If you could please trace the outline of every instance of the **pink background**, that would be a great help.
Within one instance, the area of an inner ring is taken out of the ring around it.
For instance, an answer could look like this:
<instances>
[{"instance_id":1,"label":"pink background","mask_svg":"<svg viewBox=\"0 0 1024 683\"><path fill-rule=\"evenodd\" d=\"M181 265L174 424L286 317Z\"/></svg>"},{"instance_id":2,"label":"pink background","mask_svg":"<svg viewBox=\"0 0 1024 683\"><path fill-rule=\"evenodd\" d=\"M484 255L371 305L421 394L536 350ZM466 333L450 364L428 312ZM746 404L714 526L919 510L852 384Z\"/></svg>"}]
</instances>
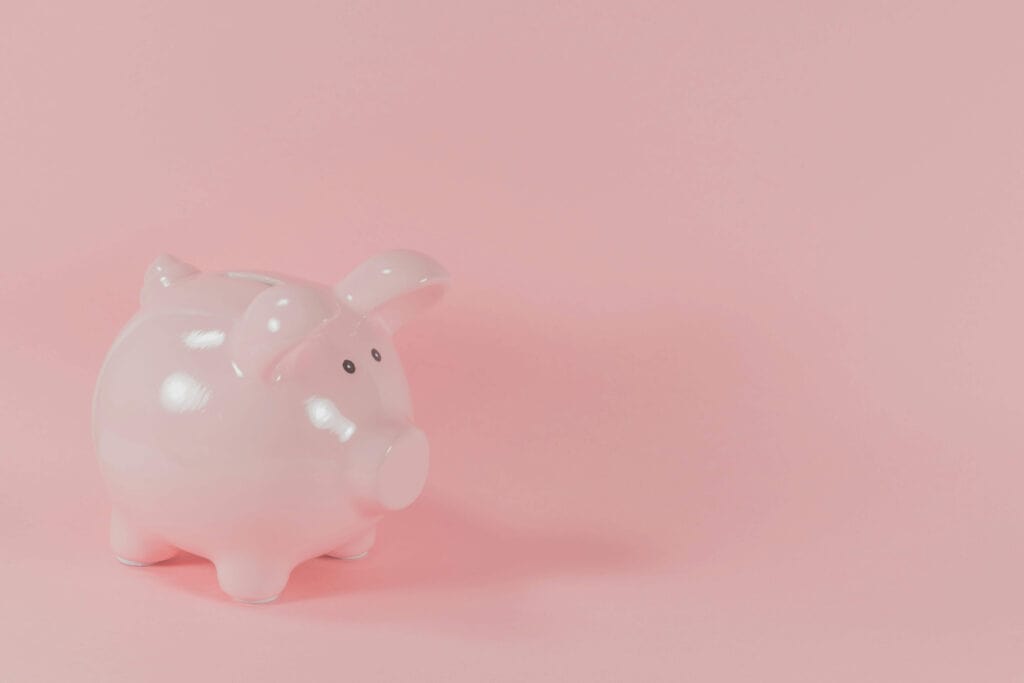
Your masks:
<instances>
[{"instance_id":1,"label":"pink background","mask_svg":"<svg viewBox=\"0 0 1024 683\"><path fill-rule=\"evenodd\" d=\"M583 681L1009 681L1024 678L1023 354L1024 104L1018 3L503 3L275 3L284 9L239 2L4 2L0 2L0 355L4 362L0 399L0 681L320 680ZM106 503L90 443L89 406L93 381L108 344L134 308L143 270L158 252L170 251L206 269L267 268L332 282L377 249L397 245L429 252L450 267L456 286L443 306L399 337L422 425L432 439L434 468L423 500L383 523L377 551L361 564L318 559L298 568L279 603L259 609L232 603L219 592L211 564L191 556L143 571L118 566L106 547Z\"/></svg>"}]
</instances>

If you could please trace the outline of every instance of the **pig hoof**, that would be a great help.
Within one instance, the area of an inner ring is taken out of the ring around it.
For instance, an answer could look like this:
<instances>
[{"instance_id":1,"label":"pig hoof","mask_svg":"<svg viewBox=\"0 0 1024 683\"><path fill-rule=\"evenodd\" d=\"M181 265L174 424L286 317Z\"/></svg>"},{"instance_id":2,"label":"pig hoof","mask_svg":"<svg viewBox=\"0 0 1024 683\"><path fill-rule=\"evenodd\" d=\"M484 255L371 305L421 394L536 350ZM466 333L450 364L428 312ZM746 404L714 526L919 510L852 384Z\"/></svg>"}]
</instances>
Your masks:
<instances>
[{"instance_id":1,"label":"pig hoof","mask_svg":"<svg viewBox=\"0 0 1024 683\"><path fill-rule=\"evenodd\" d=\"M273 602L279 598L279 594L267 598L259 599L253 599L233 598L238 602L246 604L255 605L267 604Z\"/></svg>"},{"instance_id":2,"label":"pig hoof","mask_svg":"<svg viewBox=\"0 0 1024 683\"><path fill-rule=\"evenodd\" d=\"M154 562L140 561L132 560L122 557L118 555L116 558L118 561L124 565L132 567L146 567L156 563Z\"/></svg>"},{"instance_id":3,"label":"pig hoof","mask_svg":"<svg viewBox=\"0 0 1024 683\"><path fill-rule=\"evenodd\" d=\"M368 550L357 554L348 556L336 558L346 561L352 561L359 560L364 558L368 555L369 551Z\"/></svg>"},{"instance_id":4,"label":"pig hoof","mask_svg":"<svg viewBox=\"0 0 1024 683\"><path fill-rule=\"evenodd\" d=\"M236 601L252 604L261 604L273 601L280 595L288 581L292 566L262 562L258 559L238 558L215 561L218 580L223 591Z\"/></svg>"},{"instance_id":5,"label":"pig hoof","mask_svg":"<svg viewBox=\"0 0 1024 683\"><path fill-rule=\"evenodd\" d=\"M375 529L371 528L363 532L343 545L328 553L327 556L337 559L346 560L358 560L364 558L372 547L375 540Z\"/></svg>"}]
</instances>

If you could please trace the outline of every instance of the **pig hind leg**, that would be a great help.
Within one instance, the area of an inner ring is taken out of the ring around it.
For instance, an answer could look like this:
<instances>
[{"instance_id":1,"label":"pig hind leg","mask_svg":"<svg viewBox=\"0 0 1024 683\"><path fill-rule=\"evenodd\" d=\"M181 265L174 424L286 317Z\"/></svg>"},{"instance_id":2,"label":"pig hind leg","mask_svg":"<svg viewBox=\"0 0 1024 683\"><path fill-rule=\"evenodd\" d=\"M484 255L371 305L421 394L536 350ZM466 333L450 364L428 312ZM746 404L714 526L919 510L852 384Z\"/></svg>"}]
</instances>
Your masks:
<instances>
[{"instance_id":1,"label":"pig hind leg","mask_svg":"<svg viewBox=\"0 0 1024 683\"><path fill-rule=\"evenodd\" d=\"M110 542L117 559L127 566L146 566L169 559L177 554L178 549L154 535L139 530L125 520L122 514L115 510L112 515L110 529Z\"/></svg>"}]
</instances>

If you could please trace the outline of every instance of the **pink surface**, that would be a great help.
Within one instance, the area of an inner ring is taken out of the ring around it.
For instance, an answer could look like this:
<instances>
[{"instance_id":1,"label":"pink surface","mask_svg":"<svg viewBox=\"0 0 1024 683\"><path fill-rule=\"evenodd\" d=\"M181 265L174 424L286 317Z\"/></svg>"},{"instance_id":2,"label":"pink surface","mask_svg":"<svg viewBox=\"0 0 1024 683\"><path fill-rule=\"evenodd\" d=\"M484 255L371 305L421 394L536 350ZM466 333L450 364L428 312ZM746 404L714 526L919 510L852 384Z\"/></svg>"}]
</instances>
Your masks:
<instances>
[{"instance_id":1,"label":"pink surface","mask_svg":"<svg viewBox=\"0 0 1024 683\"><path fill-rule=\"evenodd\" d=\"M1011 4L708 3L362 4L291 2L288 12L241 3L5 3L0 6L0 302L3 306L0 491L0 681L319 680L550 680L1007 681L1024 677L1022 353L1024 170L1021 15ZM452 271L454 287L442 306L398 337L420 424L431 440L432 476L419 503L382 521L377 548L362 564L317 559L298 568L278 604L241 606L219 594L210 564L193 557L138 571L118 565L105 544L107 506L88 433L91 391L103 353L134 307L144 268L159 251L173 252L205 269L251 266L332 282L370 253L395 245L428 251Z\"/></svg>"}]
</instances>

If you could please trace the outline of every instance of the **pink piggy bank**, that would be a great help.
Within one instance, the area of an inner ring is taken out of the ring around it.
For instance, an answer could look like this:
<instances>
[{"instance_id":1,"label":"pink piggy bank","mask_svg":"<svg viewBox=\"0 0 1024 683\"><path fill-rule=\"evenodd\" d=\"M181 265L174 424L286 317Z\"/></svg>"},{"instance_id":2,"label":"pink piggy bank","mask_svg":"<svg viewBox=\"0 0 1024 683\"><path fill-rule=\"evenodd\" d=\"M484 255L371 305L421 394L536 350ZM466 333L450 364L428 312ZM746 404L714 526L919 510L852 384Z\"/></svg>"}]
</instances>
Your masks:
<instances>
[{"instance_id":1,"label":"pink piggy bank","mask_svg":"<svg viewBox=\"0 0 1024 683\"><path fill-rule=\"evenodd\" d=\"M272 274L245 272L203 273L169 256L160 257L147 271L141 295L141 309L118 336L100 372L94 400L94 439L112 502L111 541L116 557L127 565L142 566L166 560L182 549L208 558L215 564L220 588L237 600L254 603L271 602L281 593L295 565L321 554L350 560L363 556L373 544L376 523L386 511L402 509L417 499L427 476L428 447L425 435L412 424L409 390L391 338L399 327L439 299L449 282L445 269L425 255L398 249L369 258L333 288Z\"/></svg>"}]
</instances>

